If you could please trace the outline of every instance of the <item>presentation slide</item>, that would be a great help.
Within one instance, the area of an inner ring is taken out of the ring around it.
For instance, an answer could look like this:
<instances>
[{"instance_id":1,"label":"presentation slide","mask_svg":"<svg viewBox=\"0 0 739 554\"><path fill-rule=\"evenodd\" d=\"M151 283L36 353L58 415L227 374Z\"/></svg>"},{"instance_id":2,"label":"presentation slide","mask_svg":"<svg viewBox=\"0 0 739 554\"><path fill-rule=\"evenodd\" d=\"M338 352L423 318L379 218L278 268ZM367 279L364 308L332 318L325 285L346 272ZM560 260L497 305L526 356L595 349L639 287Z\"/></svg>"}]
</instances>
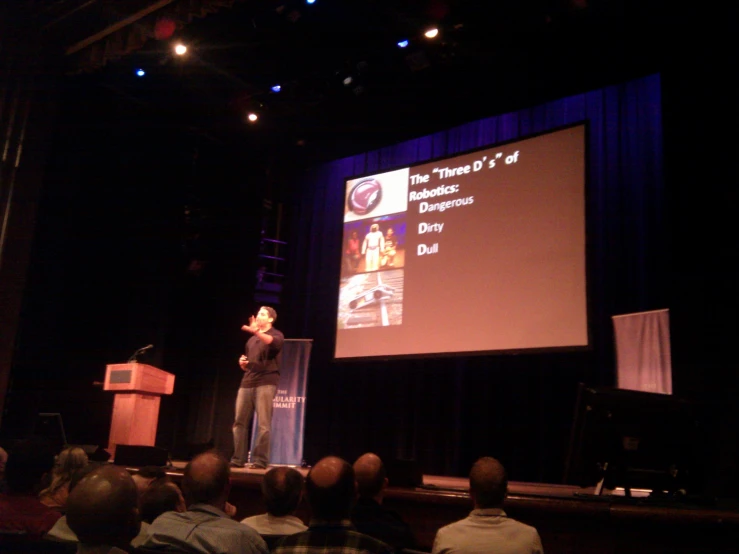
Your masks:
<instances>
[{"instance_id":1,"label":"presentation slide","mask_svg":"<svg viewBox=\"0 0 739 554\"><path fill-rule=\"evenodd\" d=\"M346 182L342 261L338 302L335 359L342 359L583 347L588 346L585 243L585 147L586 129L584 124L452 157L379 174L350 179Z\"/></svg>"}]
</instances>

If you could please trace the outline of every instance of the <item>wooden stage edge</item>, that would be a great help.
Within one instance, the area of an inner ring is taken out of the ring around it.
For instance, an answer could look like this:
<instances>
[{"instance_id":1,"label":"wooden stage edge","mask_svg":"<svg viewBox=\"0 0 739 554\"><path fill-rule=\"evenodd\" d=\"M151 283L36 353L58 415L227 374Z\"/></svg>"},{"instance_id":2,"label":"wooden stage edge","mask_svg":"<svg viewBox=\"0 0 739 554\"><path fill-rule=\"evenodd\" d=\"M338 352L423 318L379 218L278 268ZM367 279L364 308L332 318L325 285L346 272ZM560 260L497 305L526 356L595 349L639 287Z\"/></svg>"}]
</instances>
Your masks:
<instances>
[{"instance_id":1,"label":"wooden stage edge","mask_svg":"<svg viewBox=\"0 0 739 554\"><path fill-rule=\"evenodd\" d=\"M511 482L504 508L508 516L537 528L546 553L686 553L712 553L737 552L739 548L739 510L733 500L729 506L718 502L699 505L677 503L666 501L660 504L648 498L627 498L616 495L595 497L588 493L592 490L566 485ZM468 480L463 478L423 475L423 487L409 488L389 486L383 505L399 513L411 526L420 549L430 551L436 531L443 526L466 517L472 508L468 492ZM260 486L265 470L232 469L232 487L230 502L237 507L237 520L266 511L261 498ZM169 474L178 482L186 462L174 462ZM295 514L307 523L310 511L304 500ZM308 470L296 467L304 476Z\"/></svg>"}]
</instances>

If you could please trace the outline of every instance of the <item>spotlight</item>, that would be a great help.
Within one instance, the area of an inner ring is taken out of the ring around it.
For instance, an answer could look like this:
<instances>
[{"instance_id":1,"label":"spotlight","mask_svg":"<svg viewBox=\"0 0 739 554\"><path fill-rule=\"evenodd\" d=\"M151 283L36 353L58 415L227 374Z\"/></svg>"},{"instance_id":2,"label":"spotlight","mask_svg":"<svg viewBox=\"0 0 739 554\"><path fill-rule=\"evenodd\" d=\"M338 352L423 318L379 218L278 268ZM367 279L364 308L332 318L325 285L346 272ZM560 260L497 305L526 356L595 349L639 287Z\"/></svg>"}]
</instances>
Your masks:
<instances>
[{"instance_id":1,"label":"spotlight","mask_svg":"<svg viewBox=\"0 0 739 554\"><path fill-rule=\"evenodd\" d=\"M281 92L281 85L278 84L271 87L271 91L275 93L277 93Z\"/></svg>"},{"instance_id":2,"label":"spotlight","mask_svg":"<svg viewBox=\"0 0 739 554\"><path fill-rule=\"evenodd\" d=\"M429 28L424 34L424 36L430 39L432 39L438 36L439 32L438 28Z\"/></svg>"},{"instance_id":3,"label":"spotlight","mask_svg":"<svg viewBox=\"0 0 739 554\"><path fill-rule=\"evenodd\" d=\"M347 76L347 77L343 79L343 84L346 86L352 85L353 79L351 76Z\"/></svg>"},{"instance_id":4,"label":"spotlight","mask_svg":"<svg viewBox=\"0 0 739 554\"><path fill-rule=\"evenodd\" d=\"M187 51L187 47L180 43L175 46L174 50L176 54L180 56L184 55Z\"/></svg>"},{"instance_id":5,"label":"spotlight","mask_svg":"<svg viewBox=\"0 0 739 554\"><path fill-rule=\"evenodd\" d=\"M252 112L250 112L247 116L248 121L252 123L256 122L258 120L258 116L256 113Z\"/></svg>"},{"instance_id":6,"label":"spotlight","mask_svg":"<svg viewBox=\"0 0 739 554\"><path fill-rule=\"evenodd\" d=\"M138 77L142 77L146 75L146 72L142 69L137 69L135 73Z\"/></svg>"},{"instance_id":7,"label":"spotlight","mask_svg":"<svg viewBox=\"0 0 739 554\"><path fill-rule=\"evenodd\" d=\"M314 4L317 1L315 0L306 0L306 3L310 5Z\"/></svg>"},{"instance_id":8,"label":"spotlight","mask_svg":"<svg viewBox=\"0 0 739 554\"><path fill-rule=\"evenodd\" d=\"M405 40L399 41L397 44L397 46L401 48L405 48L409 45L409 41L407 39Z\"/></svg>"}]
</instances>

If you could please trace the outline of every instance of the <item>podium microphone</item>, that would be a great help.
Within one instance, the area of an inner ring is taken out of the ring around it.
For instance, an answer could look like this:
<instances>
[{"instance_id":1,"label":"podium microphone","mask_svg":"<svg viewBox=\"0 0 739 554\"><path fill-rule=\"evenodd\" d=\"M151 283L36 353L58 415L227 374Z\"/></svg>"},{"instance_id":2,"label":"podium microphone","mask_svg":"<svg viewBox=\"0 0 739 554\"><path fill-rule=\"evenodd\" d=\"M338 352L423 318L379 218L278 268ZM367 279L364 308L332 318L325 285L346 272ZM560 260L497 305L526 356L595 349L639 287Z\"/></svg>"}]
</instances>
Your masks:
<instances>
[{"instance_id":1,"label":"podium microphone","mask_svg":"<svg viewBox=\"0 0 739 554\"><path fill-rule=\"evenodd\" d=\"M155 347L152 343L148 345L139 349L135 351L131 357L129 358L128 363L135 362L137 361L138 356Z\"/></svg>"}]
</instances>

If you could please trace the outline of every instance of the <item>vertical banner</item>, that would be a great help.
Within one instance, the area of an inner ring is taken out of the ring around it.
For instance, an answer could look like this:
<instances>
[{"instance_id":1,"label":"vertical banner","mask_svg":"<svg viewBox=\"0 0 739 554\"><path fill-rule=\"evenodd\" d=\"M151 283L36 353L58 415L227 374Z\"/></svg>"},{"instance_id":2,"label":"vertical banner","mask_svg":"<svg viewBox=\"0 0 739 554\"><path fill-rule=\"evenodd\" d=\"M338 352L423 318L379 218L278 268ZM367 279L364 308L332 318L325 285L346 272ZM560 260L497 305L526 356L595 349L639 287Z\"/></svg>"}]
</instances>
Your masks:
<instances>
[{"instance_id":1,"label":"vertical banner","mask_svg":"<svg viewBox=\"0 0 739 554\"><path fill-rule=\"evenodd\" d=\"M617 388L657 393L672 394L672 382L671 351L669 321L669 309L612 316L614 326L617 360Z\"/></svg>"},{"instance_id":2,"label":"vertical banner","mask_svg":"<svg viewBox=\"0 0 739 554\"><path fill-rule=\"evenodd\" d=\"M312 345L312 339L285 339L281 355L280 380L273 404L274 409L271 430L271 444L270 463L282 465L300 465L303 458L303 448L306 394L309 362ZM256 417L254 422L256 426Z\"/></svg>"}]
</instances>

